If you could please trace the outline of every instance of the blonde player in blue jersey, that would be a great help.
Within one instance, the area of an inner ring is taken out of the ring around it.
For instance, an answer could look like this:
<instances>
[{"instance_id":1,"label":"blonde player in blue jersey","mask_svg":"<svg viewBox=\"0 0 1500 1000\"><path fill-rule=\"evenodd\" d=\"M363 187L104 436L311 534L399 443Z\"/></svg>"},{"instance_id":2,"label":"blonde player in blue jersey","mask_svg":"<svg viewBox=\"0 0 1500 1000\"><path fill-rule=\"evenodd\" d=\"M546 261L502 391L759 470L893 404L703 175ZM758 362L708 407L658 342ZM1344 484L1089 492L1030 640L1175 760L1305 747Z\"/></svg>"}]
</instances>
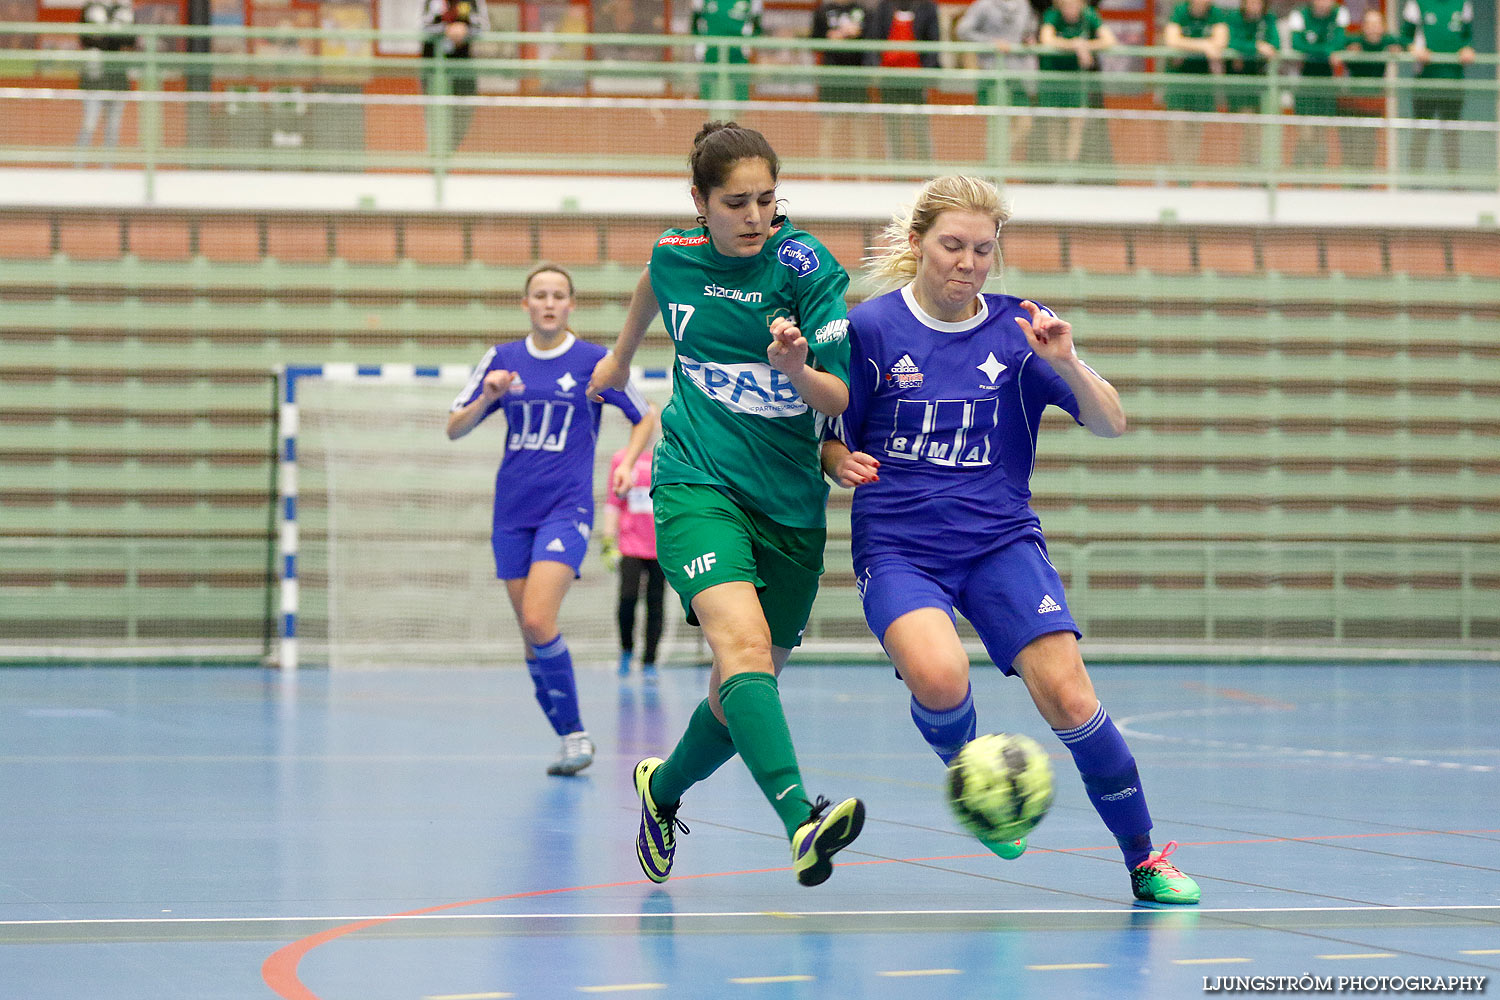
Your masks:
<instances>
[{"instance_id":1,"label":"blonde player in blue jersey","mask_svg":"<svg viewBox=\"0 0 1500 1000\"><path fill-rule=\"evenodd\" d=\"M491 413L503 412L508 426L502 461L496 476L492 539L497 578L503 580L524 640L526 661L538 703L562 742L559 758L547 768L549 775L572 775L591 764L595 748L582 722L571 655L557 622L562 602L586 554L593 521L593 469L603 401L618 407L634 425L611 489L617 493L629 488L628 474L652 435L655 423L652 407L628 384L607 393L599 403L585 397L585 387L605 348L578 339L567 325L576 301L571 277L563 269L548 264L534 269L524 284L524 306L532 328L526 338L490 347L452 405L446 426L449 439L464 437Z\"/></svg>"},{"instance_id":2,"label":"blonde player in blue jersey","mask_svg":"<svg viewBox=\"0 0 1500 1000\"><path fill-rule=\"evenodd\" d=\"M655 316L663 315L674 347L673 394L662 415L663 438L655 453L652 490L659 563L693 623L700 624L714 659L709 691L669 758L647 757L635 768L635 785L642 804L636 857L649 879L665 882L674 863L680 797L738 753L782 823L790 841L794 872L801 885L818 885L832 874L831 857L859 835L865 808L856 797L833 803L805 789L776 680L807 623L823 566L827 488L821 473L817 414L837 415L848 400L847 273L816 239L793 226L777 209L778 156L759 131L711 121L696 136L690 163L698 227L668 230L659 238L637 286L616 348L595 370L591 391L624 386L630 362Z\"/></svg>"},{"instance_id":3,"label":"blonde player in blue jersey","mask_svg":"<svg viewBox=\"0 0 1500 1000\"><path fill-rule=\"evenodd\" d=\"M1077 644L1078 632L1028 498L1040 415L1049 404L1059 406L1092 432L1107 439L1123 434L1127 421L1116 390L1077 358L1070 324L1035 302L981 292L998 258L999 228L1009 216L994 185L980 179L949 175L927 183L909 214L899 215L886 232L889 249L872 263L876 278L902 286L851 310L850 404L822 448L825 473L853 489L852 557L867 621L911 692L911 718L945 764L978 732L966 653L955 628L955 609L973 623L992 661L1007 675L1020 676L1040 713L1073 756L1092 804L1120 844L1136 898L1168 903L1197 903L1200 888L1166 859L1176 845L1153 850L1150 817L1133 755L1097 697ZM1020 857L1025 839L985 845L1004 859Z\"/></svg>"}]
</instances>

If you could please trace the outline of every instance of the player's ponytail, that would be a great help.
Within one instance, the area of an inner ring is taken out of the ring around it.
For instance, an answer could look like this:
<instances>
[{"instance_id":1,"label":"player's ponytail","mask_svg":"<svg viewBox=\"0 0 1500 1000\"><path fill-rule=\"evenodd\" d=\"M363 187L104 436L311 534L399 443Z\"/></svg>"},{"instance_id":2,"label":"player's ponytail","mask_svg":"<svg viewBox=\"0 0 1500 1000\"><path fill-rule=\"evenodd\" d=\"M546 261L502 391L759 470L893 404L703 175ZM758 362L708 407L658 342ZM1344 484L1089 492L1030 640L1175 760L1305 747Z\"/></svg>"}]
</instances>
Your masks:
<instances>
[{"instance_id":1,"label":"player's ponytail","mask_svg":"<svg viewBox=\"0 0 1500 1000\"><path fill-rule=\"evenodd\" d=\"M991 216L995 222L997 235L1002 224L1009 219L1010 213L997 188L991 183L981 178L959 175L945 175L932 180L923 186L914 204L897 212L881 234L881 246L869 248L871 252L862 262L866 270L881 288L909 283L917 275L918 261L909 237L915 235L920 239L929 231L941 213L950 210L973 212Z\"/></svg>"}]
</instances>

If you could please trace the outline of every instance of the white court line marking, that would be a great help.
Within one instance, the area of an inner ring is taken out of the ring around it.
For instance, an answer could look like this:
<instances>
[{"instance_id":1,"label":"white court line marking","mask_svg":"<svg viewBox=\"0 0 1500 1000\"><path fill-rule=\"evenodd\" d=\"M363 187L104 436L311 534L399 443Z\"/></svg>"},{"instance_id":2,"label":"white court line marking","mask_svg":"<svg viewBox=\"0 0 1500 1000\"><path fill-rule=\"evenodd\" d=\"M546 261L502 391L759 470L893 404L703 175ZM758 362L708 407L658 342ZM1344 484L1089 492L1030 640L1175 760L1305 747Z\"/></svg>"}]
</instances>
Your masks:
<instances>
[{"instance_id":1,"label":"white court line marking","mask_svg":"<svg viewBox=\"0 0 1500 1000\"><path fill-rule=\"evenodd\" d=\"M1472 955L1491 955L1500 954L1500 949L1475 949L1471 950L1464 950L1460 952L1461 954Z\"/></svg>"},{"instance_id":2,"label":"white court line marking","mask_svg":"<svg viewBox=\"0 0 1500 1000\"><path fill-rule=\"evenodd\" d=\"M1350 752L1303 748L1280 745L1254 744L1149 732L1133 727L1138 723L1178 718L1253 714L1271 710L1286 711L1286 707L1277 705L1253 706L1234 705L1229 707L1198 709L1169 710L1114 719L1117 727L1123 735L1168 743L1257 752L1287 756L1319 757L1330 756L1350 756ZM1486 773L1496 770L1496 766L1388 756L1377 757L1363 753L1352 753L1353 759L1419 767L1430 767Z\"/></svg>"},{"instance_id":3,"label":"white court line marking","mask_svg":"<svg viewBox=\"0 0 1500 1000\"><path fill-rule=\"evenodd\" d=\"M1323 954L1315 956L1320 959L1335 960L1374 959L1393 958L1397 956L1393 953L1350 953L1348 954Z\"/></svg>"},{"instance_id":4,"label":"white court line marking","mask_svg":"<svg viewBox=\"0 0 1500 1000\"><path fill-rule=\"evenodd\" d=\"M1025 967L1031 971L1063 971L1100 969L1109 968L1106 963L1070 963L1063 964L1029 965Z\"/></svg>"},{"instance_id":5,"label":"white court line marking","mask_svg":"<svg viewBox=\"0 0 1500 1000\"><path fill-rule=\"evenodd\" d=\"M885 977L914 977L948 975L960 975L962 970L946 968L941 969L897 970L877 971L877 975Z\"/></svg>"},{"instance_id":6,"label":"white court line marking","mask_svg":"<svg viewBox=\"0 0 1500 1000\"><path fill-rule=\"evenodd\" d=\"M742 977L729 978L729 982L737 984L767 984L797 982L809 982L814 980L814 976L806 975L779 975L777 976Z\"/></svg>"},{"instance_id":7,"label":"white court line marking","mask_svg":"<svg viewBox=\"0 0 1500 1000\"><path fill-rule=\"evenodd\" d=\"M665 916L659 913L633 911L597 913L456 913L295 916L106 918L79 918L0 921L0 927L120 925L216 924L233 923L323 923L338 924L371 921L394 922L490 920L539 920L636 919ZM1151 913L1182 913L1186 910L1118 906L1113 907L1057 909L1035 908L1001 909L973 909L804 911L793 913L769 913L765 911L717 911L673 913L673 919L697 918L915 916L956 916L1135 915ZM1323 907L1250 907L1228 908L1193 907L1191 912L1202 914L1353 913L1410 912L1477 912L1500 911L1500 904L1414 905L1415 904Z\"/></svg>"},{"instance_id":8,"label":"white court line marking","mask_svg":"<svg viewBox=\"0 0 1500 1000\"><path fill-rule=\"evenodd\" d=\"M1173 964L1183 965L1233 964L1238 963L1247 963L1253 960L1246 957L1221 957L1219 958L1209 958L1179 959L1173 960Z\"/></svg>"}]
</instances>

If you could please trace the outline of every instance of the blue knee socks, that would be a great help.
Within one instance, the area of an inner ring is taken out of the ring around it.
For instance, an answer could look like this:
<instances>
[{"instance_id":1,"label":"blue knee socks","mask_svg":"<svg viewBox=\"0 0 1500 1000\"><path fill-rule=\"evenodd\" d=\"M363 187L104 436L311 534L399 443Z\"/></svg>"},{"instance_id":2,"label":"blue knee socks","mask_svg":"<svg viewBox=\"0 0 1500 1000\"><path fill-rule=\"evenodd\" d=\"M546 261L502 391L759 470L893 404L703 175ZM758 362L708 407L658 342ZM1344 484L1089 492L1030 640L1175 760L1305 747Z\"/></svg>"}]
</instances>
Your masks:
<instances>
[{"instance_id":1,"label":"blue knee socks","mask_svg":"<svg viewBox=\"0 0 1500 1000\"><path fill-rule=\"evenodd\" d=\"M536 697L556 733L560 736L583 730L571 657L564 637L560 634L551 641L533 648L535 659L527 661L536 689Z\"/></svg>"},{"instance_id":2,"label":"blue knee socks","mask_svg":"<svg viewBox=\"0 0 1500 1000\"><path fill-rule=\"evenodd\" d=\"M1053 730L1073 756L1091 803L1119 844L1128 867L1133 868L1144 862L1152 850L1150 834L1152 823L1139 778L1135 760L1118 730L1101 705L1089 721L1072 730Z\"/></svg>"},{"instance_id":3,"label":"blue knee socks","mask_svg":"<svg viewBox=\"0 0 1500 1000\"><path fill-rule=\"evenodd\" d=\"M945 764L949 764L966 743L974 739L977 731L977 714L972 697L971 685L960 704L950 709L939 711L930 709L920 703L913 694L911 701L911 717L924 738Z\"/></svg>"}]
</instances>

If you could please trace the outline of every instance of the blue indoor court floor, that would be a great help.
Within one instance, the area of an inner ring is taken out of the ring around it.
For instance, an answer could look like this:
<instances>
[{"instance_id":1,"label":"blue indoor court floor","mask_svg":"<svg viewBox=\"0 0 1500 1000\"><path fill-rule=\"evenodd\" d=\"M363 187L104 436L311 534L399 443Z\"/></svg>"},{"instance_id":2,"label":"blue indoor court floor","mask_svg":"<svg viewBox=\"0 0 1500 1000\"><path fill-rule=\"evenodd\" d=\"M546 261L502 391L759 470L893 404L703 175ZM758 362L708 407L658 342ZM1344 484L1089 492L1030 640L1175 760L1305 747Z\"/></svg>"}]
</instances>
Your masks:
<instances>
[{"instance_id":1,"label":"blue indoor court floor","mask_svg":"<svg viewBox=\"0 0 1500 1000\"><path fill-rule=\"evenodd\" d=\"M780 825L737 759L686 796L675 875L661 887L644 880L632 853L639 812L629 775L638 758L668 751L705 688L703 669L668 669L655 687L598 666L579 671L586 722L600 750L594 766L573 779L543 774L558 749L520 670L279 674L250 668L16 668L0 670L0 991L3 1000L473 1000L591 996L702 998L1168 998L1209 996L1250 977L1305 977L1303 987L1358 979L1392 994L1440 977L1500 996L1500 668L1493 665L1093 666L1096 687L1135 750L1161 843L1181 844L1173 859L1203 886L1200 907L1136 905L1116 847L1087 802L1073 766L1015 682L975 669L981 731L1025 731L1053 752L1058 799L1021 860L1002 862L956 829L942 797L942 768L911 726L904 689L886 667L805 666L792 662L781 687L808 786L833 799L859 794L869 806L866 828L823 887L797 886Z\"/></svg>"}]
</instances>

